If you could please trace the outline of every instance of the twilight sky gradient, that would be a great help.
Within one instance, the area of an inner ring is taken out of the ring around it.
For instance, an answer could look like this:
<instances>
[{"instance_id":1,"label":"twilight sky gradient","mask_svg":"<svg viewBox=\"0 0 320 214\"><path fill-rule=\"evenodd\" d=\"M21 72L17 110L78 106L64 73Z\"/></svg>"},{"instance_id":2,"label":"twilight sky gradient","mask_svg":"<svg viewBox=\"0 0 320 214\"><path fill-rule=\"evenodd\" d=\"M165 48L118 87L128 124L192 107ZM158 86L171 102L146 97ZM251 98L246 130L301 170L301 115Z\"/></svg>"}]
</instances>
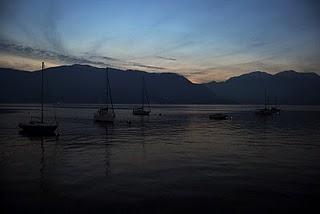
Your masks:
<instances>
[{"instance_id":1,"label":"twilight sky gradient","mask_svg":"<svg viewBox=\"0 0 320 214\"><path fill-rule=\"evenodd\" d=\"M194 82L207 82L213 80L223 80L229 77L255 70L261 70L273 73L285 70L292 69L303 72L315 72L320 73L320 2L316 0L183 0L92 0L88 1L72 0L0 0L0 67L8 67L29 70L39 69L41 60L45 61L48 66L79 63L102 67L109 66L119 68L127 68L159 72L174 72L182 74Z\"/></svg>"}]
</instances>

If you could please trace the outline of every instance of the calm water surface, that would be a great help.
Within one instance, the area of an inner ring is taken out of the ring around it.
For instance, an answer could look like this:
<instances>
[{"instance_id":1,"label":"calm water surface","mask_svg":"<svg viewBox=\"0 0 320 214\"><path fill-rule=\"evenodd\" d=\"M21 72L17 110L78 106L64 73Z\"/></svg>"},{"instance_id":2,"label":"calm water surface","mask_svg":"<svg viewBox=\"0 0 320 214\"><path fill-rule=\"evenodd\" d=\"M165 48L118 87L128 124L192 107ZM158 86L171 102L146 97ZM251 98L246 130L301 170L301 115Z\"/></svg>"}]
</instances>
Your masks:
<instances>
[{"instance_id":1,"label":"calm water surface","mask_svg":"<svg viewBox=\"0 0 320 214\"><path fill-rule=\"evenodd\" d=\"M283 213L302 212L315 208L320 198L320 107L283 106L281 114L266 118L257 117L253 112L256 106L211 106L203 105L181 106L155 106L150 117L139 117L131 115L131 106L119 105L116 111L117 120L113 126L94 123L92 119L96 107L91 105L71 106L64 108L49 108L46 115L56 115L60 124L59 136L41 138L21 135L17 126L19 122L28 120L28 114L37 115L37 107L30 105L0 105L0 188L1 206L5 213L20 212L63 213L77 212L146 213L183 213L187 212L202 213L215 211L219 213ZM209 120L208 115L214 112L226 112L232 116L232 120L222 121Z\"/></svg>"}]
</instances>

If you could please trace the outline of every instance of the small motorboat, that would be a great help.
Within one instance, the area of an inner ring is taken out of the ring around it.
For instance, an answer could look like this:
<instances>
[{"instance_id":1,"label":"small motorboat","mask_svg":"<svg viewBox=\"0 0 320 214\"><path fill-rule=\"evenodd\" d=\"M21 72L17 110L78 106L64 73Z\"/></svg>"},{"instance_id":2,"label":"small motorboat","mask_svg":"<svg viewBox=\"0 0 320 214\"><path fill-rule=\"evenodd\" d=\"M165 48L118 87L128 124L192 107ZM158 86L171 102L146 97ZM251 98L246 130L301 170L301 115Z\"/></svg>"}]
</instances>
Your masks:
<instances>
[{"instance_id":1,"label":"small motorboat","mask_svg":"<svg viewBox=\"0 0 320 214\"><path fill-rule=\"evenodd\" d=\"M226 114L220 113L217 113L209 115L209 119L220 120L226 120L230 117Z\"/></svg>"},{"instance_id":2,"label":"small motorboat","mask_svg":"<svg viewBox=\"0 0 320 214\"><path fill-rule=\"evenodd\" d=\"M133 115L135 115L148 116L150 114L151 110L145 110L144 107L137 107L139 108L134 108L133 111Z\"/></svg>"}]
</instances>

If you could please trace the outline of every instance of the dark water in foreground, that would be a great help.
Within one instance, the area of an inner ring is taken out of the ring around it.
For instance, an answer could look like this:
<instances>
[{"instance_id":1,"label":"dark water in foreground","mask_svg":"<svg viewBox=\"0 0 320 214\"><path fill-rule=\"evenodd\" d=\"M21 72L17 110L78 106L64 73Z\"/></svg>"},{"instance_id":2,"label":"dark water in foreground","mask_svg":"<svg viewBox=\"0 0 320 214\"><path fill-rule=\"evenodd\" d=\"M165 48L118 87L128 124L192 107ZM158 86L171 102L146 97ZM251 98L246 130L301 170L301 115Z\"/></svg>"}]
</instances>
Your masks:
<instances>
[{"instance_id":1,"label":"dark water in foreground","mask_svg":"<svg viewBox=\"0 0 320 214\"><path fill-rule=\"evenodd\" d=\"M16 125L22 120L26 120L28 112L36 113L34 107L26 106L0 106L0 173L1 209L6 213L18 212L65 213L97 212L112 213L184 213L188 212L199 213L269 213L299 213L316 208L320 198L320 107L302 107L286 106L281 114L268 118L257 117L251 112L256 106L157 106L150 117L133 117L130 110L117 110L117 120L114 126L106 126L93 123L92 118L95 108L59 108L51 111L55 111L60 123L60 136L40 138L20 135ZM233 120L223 121L214 121L207 119L210 112L229 112Z\"/></svg>"}]
</instances>

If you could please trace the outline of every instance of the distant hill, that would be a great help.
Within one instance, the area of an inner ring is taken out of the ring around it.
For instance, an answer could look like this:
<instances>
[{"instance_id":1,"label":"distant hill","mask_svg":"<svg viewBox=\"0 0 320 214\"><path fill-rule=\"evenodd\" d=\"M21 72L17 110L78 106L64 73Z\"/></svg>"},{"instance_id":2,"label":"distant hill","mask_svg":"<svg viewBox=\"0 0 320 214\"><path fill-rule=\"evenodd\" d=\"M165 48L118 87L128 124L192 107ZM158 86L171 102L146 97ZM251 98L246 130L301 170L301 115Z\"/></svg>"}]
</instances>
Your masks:
<instances>
[{"instance_id":1,"label":"distant hill","mask_svg":"<svg viewBox=\"0 0 320 214\"><path fill-rule=\"evenodd\" d=\"M226 102L220 99L209 89L204 85L198 84L194 84L182 76L172 73L149 73L141 71L127 70L109 69L109 75L114 103L141 103L142 77L145 77L147 87L151 103L178 104L202 104L207 103L211 104ZM73 65L71 66L62 66L45 69L45 86L46 102L51 103L61 102L62 103L104 103L106 98L106 74L105 69L84 65ZM40 101L40 92L41 74L39 71L31 72L0 68L0 103L35 103Z\"/></svg>"},{"instance_id":2,"label":"distant hill","mask_svg":"<svg viewBox=\"0 0 320 214\"><path fill-rule=\"evenodd\" d=\"M320 76L315 73L299 73L290 69L289 71L284 71L273 75L263 72L258 71L231 78L223 82L212 82L204 84L209 88L218 96L235 101L236 103L243 104L260 104L264 103L264 94L266 89L269 104L274 104L276 101L280 104L292 104L313 105L320 104Z\"/></svg>"}]
</instances>

